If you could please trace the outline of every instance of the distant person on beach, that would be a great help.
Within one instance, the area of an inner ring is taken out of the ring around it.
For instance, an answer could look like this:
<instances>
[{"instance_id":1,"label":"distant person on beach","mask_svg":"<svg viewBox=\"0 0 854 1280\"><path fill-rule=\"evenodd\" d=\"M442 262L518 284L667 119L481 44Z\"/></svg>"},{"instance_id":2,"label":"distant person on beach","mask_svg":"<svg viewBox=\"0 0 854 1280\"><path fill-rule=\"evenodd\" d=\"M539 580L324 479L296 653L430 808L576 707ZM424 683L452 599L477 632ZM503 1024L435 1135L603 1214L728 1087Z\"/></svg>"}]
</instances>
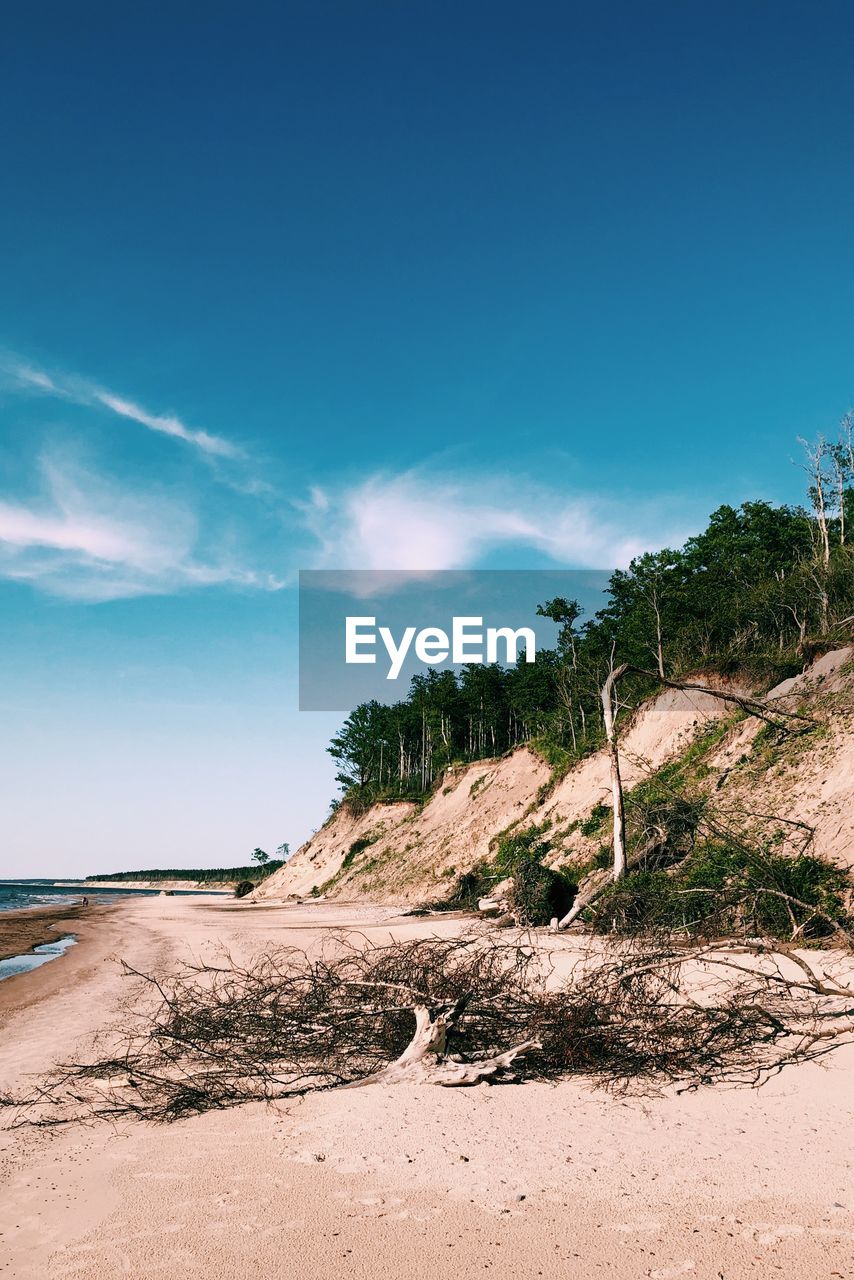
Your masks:
<instances>
[{"instance_id":1,"label":"distant person on beach","mask_svg":"<svg viewBox=\"0 0 854 1280\"><path fill-rule=\"evenodd\" d=\"M89 901L87 896L83 896L81 901L81 905L84 906L88 906Z\"/></svg>"}]
</instances>

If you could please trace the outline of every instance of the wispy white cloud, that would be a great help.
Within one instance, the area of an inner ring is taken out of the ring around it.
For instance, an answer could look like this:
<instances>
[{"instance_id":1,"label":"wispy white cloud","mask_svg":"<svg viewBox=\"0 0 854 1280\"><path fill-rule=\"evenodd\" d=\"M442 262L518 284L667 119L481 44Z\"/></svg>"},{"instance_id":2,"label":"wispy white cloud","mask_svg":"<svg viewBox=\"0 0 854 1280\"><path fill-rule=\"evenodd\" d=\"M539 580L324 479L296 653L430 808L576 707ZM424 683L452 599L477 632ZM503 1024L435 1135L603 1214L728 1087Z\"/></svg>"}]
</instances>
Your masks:
<instances>
[{"instance_id":1,"label":"wispy white cloud","mask_svg":"<svg viewBox=\"0 0 854 1280\"><path fill-rule=\"evenodd\" d=\"M457 569L475 566L493 551L510 548L541 553L555 563L578 568L622 567L641 552L683 540L690 530L689 521L664 515L666 504L633 502L630 510L602 497L570 497L519 478L475 478L469 483L423 471L375 475L338 492L315 488L300 509L303 521L316 540L315 563L318 567L359 569L428 570Z\"/></svg>"},{"instance_id":2,"label":"wispy white cloud","mask_svg":"<svg viewBox=\"0 0 854 1280\"><path fill-rule=\"evenodd\" d=\"M195 587L226 585L274 591L284 584L275 576L246 567L232 555L204 555L199 551L200 533L196 516L182 502L155 494L142 495L121 490L67 457L45 456L41 461L43 491L39 499L26 503L0 500L0 577L27 582L54 595L88 601L100 601L144 595L171 593Z\"/></svg>"},{"instance_id":3,"label":"wispy white cloud","mask_svg":"<svg viewBox=\"0 0 854 1280\"><path fill-rule=\"evenodd\" d=\"M136 422L152 430L180 439L197 446L205 452L224 457L235 456L238 451L235 445L224 439L201 430L193 430L185 426L180 419L172 415L156 415L148 412L133 402L122 398L108 392L95 390L93 394L98 402L118 415Z\"/></svg>"},{"instance_id":4,"label":"wispy white cloud","mask_svg":"<svg viewBox=\"0 0 854 1280\"><path fill-rule=\"evenodd\" d=\"M87 379L74 375L49 374L11 353L0 354L0 379L7 389L49 396L85 407L99 407L119 417L136 423L148 429L183 441L214 457L231 458L240 456L241 450L230 441L202 430L190 428L178 417L172 414L159 414L153 413L131 400L106 389Z\"/></svg>"}]
</instances>

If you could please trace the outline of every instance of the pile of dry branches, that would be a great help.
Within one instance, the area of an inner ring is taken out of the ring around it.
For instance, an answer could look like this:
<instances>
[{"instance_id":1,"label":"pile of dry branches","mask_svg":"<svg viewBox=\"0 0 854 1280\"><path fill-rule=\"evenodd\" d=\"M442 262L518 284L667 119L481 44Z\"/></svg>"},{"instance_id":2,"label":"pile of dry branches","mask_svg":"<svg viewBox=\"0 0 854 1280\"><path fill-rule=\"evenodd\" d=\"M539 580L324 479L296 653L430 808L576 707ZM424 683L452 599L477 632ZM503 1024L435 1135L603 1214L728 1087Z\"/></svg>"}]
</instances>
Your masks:
<instances>
[{"instance_id":1,"label":"pile of dry branches","mask_svg":"<svg viewBox=\"0 0 854 1280\"><path fill-rule=\"evenodd\" d=\"M577 961L568 976L558 981L547 953L527 939L480 934L450 940L434 938L376 946L335 937L318 956L288 949L270 950L243 967L229 960L189 965L166 977L125 970L134 987L121 1019L88 1060L65 1064L17 1105L15 1123L51 1125L89 1117L167 1120L254 1100L289 1098L312 1090L405 1080L450 1085L519 1077L553 1079L577 1073L613 1089L655 1088L671 1082L686 1087L726 1080L755 1084L788 1063L819 1056L854 1033L854 989L792 951L755 946L724 953L713 948L606 946Z\"/></svg>"}]
</instances>

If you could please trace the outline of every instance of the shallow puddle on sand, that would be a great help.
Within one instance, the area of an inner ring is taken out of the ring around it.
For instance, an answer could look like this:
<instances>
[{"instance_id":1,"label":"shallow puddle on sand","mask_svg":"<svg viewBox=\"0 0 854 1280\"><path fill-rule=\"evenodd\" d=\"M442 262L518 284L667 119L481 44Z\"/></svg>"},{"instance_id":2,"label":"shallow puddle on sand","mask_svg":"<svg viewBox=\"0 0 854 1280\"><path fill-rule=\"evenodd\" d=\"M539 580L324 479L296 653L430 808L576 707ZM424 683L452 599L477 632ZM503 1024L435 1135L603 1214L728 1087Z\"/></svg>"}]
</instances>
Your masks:
<instances>
[{"instance_id":1,"label":"shallow puddle on sand","mask_svg":"<svg viewBox=\"0 0 854 1280\"><path fill-rule=\"evenodd\" d=\"M39 945L30 952L0 960L0 980L36 969L52 959L65 953L68 948L76 943L76 939L72 934L53 941Z\"/></svg>"}]
</instances>

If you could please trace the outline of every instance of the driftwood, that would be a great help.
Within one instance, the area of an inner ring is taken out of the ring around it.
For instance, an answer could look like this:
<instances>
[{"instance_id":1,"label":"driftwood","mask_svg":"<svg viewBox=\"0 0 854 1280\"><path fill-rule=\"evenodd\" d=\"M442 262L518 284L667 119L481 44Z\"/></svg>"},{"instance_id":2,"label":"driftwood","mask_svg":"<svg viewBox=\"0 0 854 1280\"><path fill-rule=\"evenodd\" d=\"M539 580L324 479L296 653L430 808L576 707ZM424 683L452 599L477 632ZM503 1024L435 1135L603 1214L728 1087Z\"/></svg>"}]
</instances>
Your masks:
<instances>
[{"instance_id":1,"label":"driftwood","mask_svg":"<svg viewBox=\"0 0 854 1280\"><path fill-rule=\"evenodd\" d=\"M469 1086L505 1073L517 1058L530 1050L543 1048L539 1040L528 1040L488 1059L464 1062L448 1058L446 1052L448 1037L465 1007L466 999L460 999L451 1009L434 1012L421 1004L414 1008L416 1027L413 1039L396 1060L372 1075L344 1087L354 1088L373 1084L418 1083L436 1084L447 1087Z\"/></svg>"},{"instance_id":2,"label":"driftwood","mask_svg":"<svg viewBox=\"0 0 854 1280\"><path fill-rule=\"evenodd\" d=\"M455 1086L520 1078L554 1080L577 1074L610 1091L656 1091L669 1084L685 1090L724 1081L756 1085L787 1065L823 1055L854 1038L854 986L790 948L753 945L725 951L719 946L682 948L658 941L615 947L596 941L560 982L556 980L547 950L533 946L525 935L478 935L452 939L430 938L381 946L336 939L332 955L311 957L293 950L271 950L243 967L224 957L221 963L192 965L162 976L125 970L133 988L120 1021L86 1056L60 1066L23 1096L0 1099L13 1123L44 1126L131 1117L162 1122L249 1102L288 1099L319 1089L406 1083Z\"/></svg>"}]
</instances>

